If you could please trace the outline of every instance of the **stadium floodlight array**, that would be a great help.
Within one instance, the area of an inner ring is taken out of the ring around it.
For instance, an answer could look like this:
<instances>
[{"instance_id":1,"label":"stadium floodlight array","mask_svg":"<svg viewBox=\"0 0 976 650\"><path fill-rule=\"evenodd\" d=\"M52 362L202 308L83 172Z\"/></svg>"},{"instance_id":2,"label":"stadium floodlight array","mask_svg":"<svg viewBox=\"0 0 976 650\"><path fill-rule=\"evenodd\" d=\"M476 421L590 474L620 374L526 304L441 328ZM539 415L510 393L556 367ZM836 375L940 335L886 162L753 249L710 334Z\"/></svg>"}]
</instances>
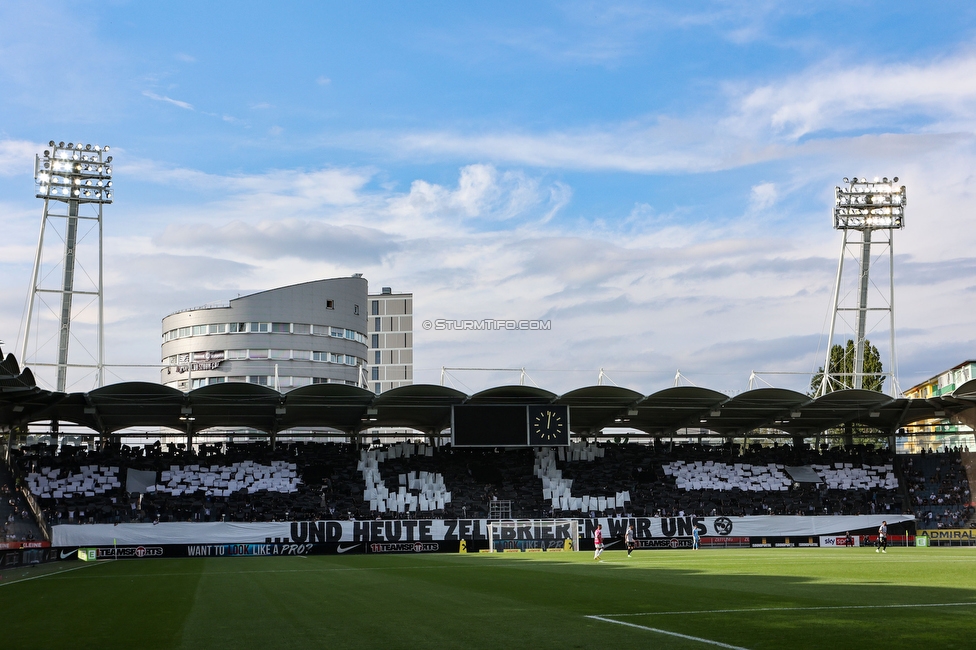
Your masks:
<instances>
[{"instance_id":1,"label":"stadium floodlight array","mask_svg":"<svg viewBox=\"0 0 976 650\"><path fill-rule=\"evenodd\" d=\"M112 179L112 156L108 154L110 147L89 144L57 142L52 140L43 154L35 156L35 182L37 186L36 198L64 201L75 200L82 202L110 204L114 193Z\"/></svg>"},{"instance_id":2,"label":"stadium floodlight array","mask_svg":"<svg viewBox=\"0 0 976 650\"><path fill-rule=\"evenodd\" d=\"M897 385L894 332L894 258L893 247L894 231L903 229L907 199L906 187L898 184L899 178L875 178L871 181L864 177L844 177L844 186L835 186L835 203L833 207L834 228L843 232L843 238L834 293L832 314L822 381L817 393L818 397L838 388L863 389L867 322L870 311L887 311L889 323L889 394L895 398L901 392ZM854 371L851 376L831 371L831 353L837 318L842 312L853 312L855 316L855 348ZM888 280L887 295L880 296L885 300L885 307L868 308L869 291L872 284L869 278L872 261L872 235L877 231L882 238L873 243L888 246ZM841 292L845 258L849 254L859 262L858 285L854 291ZM857 304L847 306L841 305L842 295L853 296Z\"/></svg>"},{"instance_id":3,"label":"stadium floodlight array","mask_svg":"<svg viewBox=\"0 0 976 650\"><path fill-rule=\"evenodd\" d=\"M870 182L865 178L843 178L846 187L835 187L834 225L836 229L851 229L855 230L876 229L900 229L904 227L904 210L907 203L906 187L896 185L899 179L895 176L890 182L887 177Z\"/></svg>"},{"instance_id":4,"label":"stadium floodlight array","mask_svg":"<svg viewBox=\"0 0 976 650\"><path fill-rule=\"evenodd\" d=\"M57 367L55 390L62 392L66 391L68 368L95 369L95 386L104 385L104 360L102 232L103 205L112 203L114 198L112 157L109 146L50 140L42 154L36 154L34 173L36 197L44 200L43 216L29 292L26 321L21 351L21 361L36 367ZM70 332L74 295L94 296L98 310L94 341L78 341L88 354L95 350L90 363L68 363L69 341L78 334ZM83 277L92 280L92 287L77 289L75 268L80 246L89 238L78 230L85 220L95 221L97 232L97 277L92 279L89 270L85 270ZM61 283L56 286L40 286L54 273L41 271L46 228L52 219L64 222L60 237L65 244L57 259L61 260ZM31 331L33 320L38 330L47 324L40 315L35 319L35 305L39 293L60 294L61 301L56 332ZM45 341L58 340L56 362L46 362L43 352ZM36 350L34 358L28 358L32 336Z\"/></svg>"},{"instance_id":5,"label":"stadium floodlight array","mask_svg":"<svg viewBox=\"0 0 976 650\"><path fill-rule=\"evenodd\" d=\"M575 519L538 519L526 520L510 519L489 522L490 552L573 551L579 550L579 521Z\"/></svg>"}]
</instances>

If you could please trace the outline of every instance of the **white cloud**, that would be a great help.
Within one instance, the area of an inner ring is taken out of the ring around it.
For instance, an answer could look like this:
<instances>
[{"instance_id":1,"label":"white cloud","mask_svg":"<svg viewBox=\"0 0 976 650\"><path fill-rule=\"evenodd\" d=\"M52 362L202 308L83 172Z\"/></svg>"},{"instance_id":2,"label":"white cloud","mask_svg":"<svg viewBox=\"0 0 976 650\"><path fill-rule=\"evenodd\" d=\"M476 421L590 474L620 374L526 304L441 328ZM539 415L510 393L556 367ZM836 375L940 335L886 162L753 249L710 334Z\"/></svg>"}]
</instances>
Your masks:
<instances>
[{"instance_id":1,"label":"white cloud","mask_svg":"<svg viewBox=\"0 0 976 650\"><path fill-rule=\"evenodd\" d=\"M960 120L971 127L976 109L976 55L968 52L957 56L924 63L870 64L853 66L821 65L783 80L744 91L729 125L748 133L765 133L767 137L783 137L795 140L807 134L827 129L843 132L899 123L898 116L921 118L923 131L941 122L955 123Z\"/></svg>"},{"instance_id":2,"label":"white cloud","mask_svg":"<svg viewBox=\"0 0 976 650\"><path fill-rule=\"evenodd\" d=\"M351 147L382 149L399 156L433 155L452 160L479 159L514 165L583 170L610 170L636 173L701 172L735 169L758 163L809 156L863 155L866 149L888 148L894 152L930 152L976 131L976 54L967 53L928 62L850 66L823 63L764 85L727 84L720 98L725 102L716 109L701 109L678 116L648 115L616 123L595 124L540 133L519 130L473 129L468 131L434 130L393 133L357 134L339 142Z\"/></svg>"},{"instance_id":3,"label":"white cloud","mask_svg":"<svg viewBox=\"0 0 976 650\"><path fill-rule=\"evenodd\" d=\"M143 95L153 100L171 104L180 108L191 111L195 110L192 104L184 101L178 100L165 96L161 96L149 91L143 91Z\"/></svg>"},{"instance_id":4,"label":"white cloud","mask_svg":"<svg viewBox=\"0 0 976 650\"><path fill-rule=\"evenodd\" d=\"M777 189L774 183L765 182L756 185L751 188L750 203L750 209L757 212L765 210L775 204L777 197Z\"/></svg>"},{"instance_id":5,"label":"white cloud","mask_svg":"<svg viewBox=\"0 0 976 650\"><path fill-rule=\"evenodd\" d=\"M42 144L19 140L0 140L0 176L11 176L23 174L33 174L35 155L42 151Z\"/></svg>"}]
</instances>

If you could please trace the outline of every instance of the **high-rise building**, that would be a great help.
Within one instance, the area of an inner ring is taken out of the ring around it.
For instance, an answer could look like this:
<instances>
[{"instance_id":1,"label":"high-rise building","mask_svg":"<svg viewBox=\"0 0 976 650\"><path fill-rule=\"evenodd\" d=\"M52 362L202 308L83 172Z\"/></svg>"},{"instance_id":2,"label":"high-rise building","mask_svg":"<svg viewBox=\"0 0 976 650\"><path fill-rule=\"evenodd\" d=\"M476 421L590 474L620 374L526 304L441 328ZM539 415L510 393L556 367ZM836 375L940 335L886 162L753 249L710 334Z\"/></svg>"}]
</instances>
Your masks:
<instances>
[{"instance_id":1,"label":"high-rise building","mask_svg":"<svg viewBox=\"0 0 976 650\"><path fill-rule=\"evenodd\" d=\"M413 383L413 297L411 293L394 293L390 287L383 287L380 294L369 294L369 314L368 321L369 345L369 388L378 394L393 388Z\"/></svg>"},{"instance_id":2,"label":"high-rise building","mask_svg":"<svg viewBox=\"0 0 976 650\"><path fill-rule=\"evenodd\" d=\"M367 280L359 274L350 277L326 279L278 288L243 296L221 304L210 304L173 313L162 319L161 383L186 391L207 385L225 382L248 382L275 388L283 392L305 385L321 383L338 383L371 388L367 381L370 358L367 320L369 308Z\"/></svg>"}]
</instances>

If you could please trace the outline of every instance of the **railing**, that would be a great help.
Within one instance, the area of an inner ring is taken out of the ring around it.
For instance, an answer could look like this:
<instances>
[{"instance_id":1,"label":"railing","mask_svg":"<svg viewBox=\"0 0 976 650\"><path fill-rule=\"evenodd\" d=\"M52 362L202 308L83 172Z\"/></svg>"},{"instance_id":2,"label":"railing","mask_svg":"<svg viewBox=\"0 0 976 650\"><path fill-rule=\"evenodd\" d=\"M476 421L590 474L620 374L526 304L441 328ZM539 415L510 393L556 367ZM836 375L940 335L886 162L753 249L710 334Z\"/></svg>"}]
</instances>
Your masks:
<instances>
[{"instance_id":1,"label":"railing","mask_svg":"<svg viewBox=\"0 0 976 650\"><path fill-rule=\"evenodd\" d=\"M42 534L44 540L51 541L52 536L50 528L35 496L25 487L21 487L20 491L24 496Z\"/></svg>"}]
</instances>

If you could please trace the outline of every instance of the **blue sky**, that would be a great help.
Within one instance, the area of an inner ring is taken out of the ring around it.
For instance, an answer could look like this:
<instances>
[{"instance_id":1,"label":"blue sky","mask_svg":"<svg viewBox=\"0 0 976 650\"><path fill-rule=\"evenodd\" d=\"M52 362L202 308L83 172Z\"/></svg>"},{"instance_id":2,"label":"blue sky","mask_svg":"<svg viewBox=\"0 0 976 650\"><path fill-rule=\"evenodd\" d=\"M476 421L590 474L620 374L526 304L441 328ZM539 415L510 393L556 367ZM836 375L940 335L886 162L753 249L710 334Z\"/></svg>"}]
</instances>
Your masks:
<instances>
[{"instance_id":1,"label":"blue sky","mask_svg":"<svg viewBox=\"0 0 976 650\"><path fill-rule=\"evenodd\" d=\"M113 145L117 200L105 212L107 360L112 364L158 364L160 319L171 311L278 285L362 272L372 284L416 293L416 319L550 318L548 332L416 332L416 381L438 382L441 366L526 368L533 381L556 392L595 383L601 367L613 382L648 393L670 385L677 369L695 384L734 393L746 389L752 370L810 373L822 363L827 317L841 240L830 221L833 188L845 176L899 176L908 188L907 228L895 238L898 375L904 388L974 356L975 229L971 225L976 113L976 9L971 3L839 2L801 8L788 2L618 3L374 3L261 3L9 2L0 5L0 335L5 352L16 349L40 221L41 202L33 197L32 159L49 139ZM452 378L465 391L514 380L516 376L458 371ZM108 379L157 379L151 369L116 367ZM764 375L774 385L804 389L807 376ZM887 359L887 325L880 321L870 332Z\"/></svg>"}]
</instances>

